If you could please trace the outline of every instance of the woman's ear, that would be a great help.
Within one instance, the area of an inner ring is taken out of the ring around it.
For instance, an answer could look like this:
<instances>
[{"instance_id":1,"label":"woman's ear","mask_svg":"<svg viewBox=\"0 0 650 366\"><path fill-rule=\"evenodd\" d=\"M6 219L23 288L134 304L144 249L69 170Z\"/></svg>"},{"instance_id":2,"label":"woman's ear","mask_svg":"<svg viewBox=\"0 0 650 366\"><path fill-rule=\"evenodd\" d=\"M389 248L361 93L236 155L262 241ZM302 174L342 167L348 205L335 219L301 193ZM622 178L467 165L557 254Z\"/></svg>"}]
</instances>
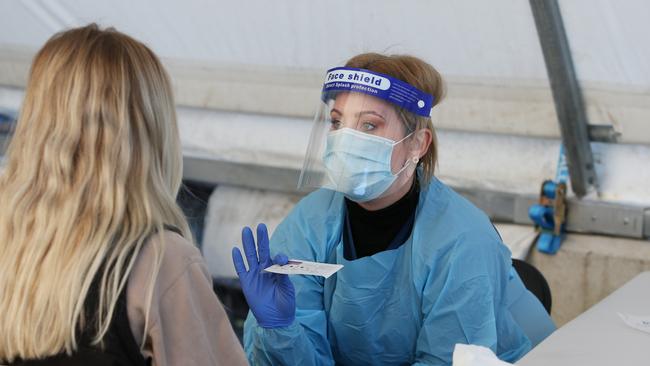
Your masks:
<instances>
[{"instance_id":1,"label":"woman's ear","mask_svg":"<svg viewBox=\"0 0 650 366\"><path fill-rule=\"evenodd\" d=\"M416 144L414 151L417 152L417 158L421 158L425 155L429 148L432 142L432 134L430 130L425 128L419 130L414 133L414 140Z\"/></svg>"}]
</instances>

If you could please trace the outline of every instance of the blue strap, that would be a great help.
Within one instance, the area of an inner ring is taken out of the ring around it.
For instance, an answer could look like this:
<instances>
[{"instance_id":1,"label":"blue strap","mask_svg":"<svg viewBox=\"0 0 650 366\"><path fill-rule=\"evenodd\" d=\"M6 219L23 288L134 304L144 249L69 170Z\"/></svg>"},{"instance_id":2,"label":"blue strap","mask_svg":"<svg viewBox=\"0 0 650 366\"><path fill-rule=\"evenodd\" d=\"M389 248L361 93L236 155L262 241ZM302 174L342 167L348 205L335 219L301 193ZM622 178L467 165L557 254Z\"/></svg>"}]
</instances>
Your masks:
<instances>
[{"instance_id":1,"label":"blue strap","mask_svg":"<svg viewBox=\"0 0 650 366\"><path fill-rule=\"evenodd\" d=\"M322 91L322 98L325 102L338 92L344 91L357 92L380 98L420 116L429 117L433 106L434 97L401 80L388 75L364 69L345 67L336 67L327 71L324 85Z\"/></svg>"}]
</instances>

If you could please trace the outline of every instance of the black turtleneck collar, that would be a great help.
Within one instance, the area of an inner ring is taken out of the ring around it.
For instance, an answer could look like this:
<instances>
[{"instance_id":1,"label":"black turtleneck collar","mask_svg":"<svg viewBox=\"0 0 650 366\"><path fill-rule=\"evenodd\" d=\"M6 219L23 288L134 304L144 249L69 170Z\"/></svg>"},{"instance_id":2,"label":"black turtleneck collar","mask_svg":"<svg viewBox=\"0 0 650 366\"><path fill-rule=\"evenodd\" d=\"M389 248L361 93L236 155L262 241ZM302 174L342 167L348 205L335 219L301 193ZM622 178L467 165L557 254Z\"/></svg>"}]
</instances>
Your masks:
<instances>
[{"instance_id":1,"label":"black turtleneck collar","mask_svg":"<svg viewBox=\"0 0 650 366\"><path fill-rule=\"evenodd\" d=\"M378 210L372 211L366 210L357 203L346 198L347 218L348 229L351 233L353 243L356 255L354 259L372 255L385 250L394 245L394 241L407 224L412 225L408 230L408 234L410 234L412 228L414 215L419 199L420 187L416 176L408 193L390 206Z\"/></svg>"}]
</instances>

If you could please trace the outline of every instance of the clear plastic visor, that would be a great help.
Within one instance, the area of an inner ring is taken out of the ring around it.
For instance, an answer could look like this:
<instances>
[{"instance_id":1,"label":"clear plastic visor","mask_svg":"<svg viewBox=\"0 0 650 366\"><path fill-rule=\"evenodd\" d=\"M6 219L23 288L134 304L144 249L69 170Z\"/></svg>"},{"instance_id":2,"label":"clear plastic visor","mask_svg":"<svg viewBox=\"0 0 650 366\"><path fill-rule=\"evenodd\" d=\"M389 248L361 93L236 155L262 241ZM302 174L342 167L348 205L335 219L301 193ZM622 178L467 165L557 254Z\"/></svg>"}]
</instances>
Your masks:
<instances>
[{"instance_id":1,"label":"clear plastic visor","mask_svg":"<svg viewBox=\"0 0 650 366\"><path fill-rule=\"evenodd\" d=\"M300 190L308 191L322 187L342 192L354 200L360 201L377 198L386 192L394 180L391 176L395 177L406 169L414 169L418 159L417 144L413 140L413 131L408 128L403 118L411 112L405 111L382 99L363 93L348 91L324 92L316 114L298 186Z\"/></svg>"}]
</instances>

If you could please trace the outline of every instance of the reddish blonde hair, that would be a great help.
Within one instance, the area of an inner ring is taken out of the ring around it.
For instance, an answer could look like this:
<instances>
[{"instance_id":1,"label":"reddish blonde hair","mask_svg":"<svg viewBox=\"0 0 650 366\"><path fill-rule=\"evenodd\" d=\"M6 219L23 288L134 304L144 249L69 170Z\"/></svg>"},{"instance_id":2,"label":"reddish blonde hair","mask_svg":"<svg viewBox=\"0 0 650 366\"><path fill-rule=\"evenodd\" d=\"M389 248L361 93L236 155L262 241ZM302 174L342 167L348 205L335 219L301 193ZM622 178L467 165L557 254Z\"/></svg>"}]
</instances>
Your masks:
<instances>
[{"instance_id":1,"label":"reddish blonde hair","mask_svg":"<svg viewBox=\"0 0 650 366\"><path fill-rule=\"evenodd\" d=\"M434 97L434 106L440 103L445 94L445 84L439 72L429 64L418 58L407 55L384 55L376 53L365 53L352 57L344 66L369 70L375 72L385 74L403 81ZM437 140L434 128L430 117L417 116L401 108L396 108L398 113L405 125L407 132L411 132L421 129L427 129L431 131L432 141L426 153L420 160L423 170L423 180L426 184L433 177L437 158Z\"/></svg>"}]
</instances>

